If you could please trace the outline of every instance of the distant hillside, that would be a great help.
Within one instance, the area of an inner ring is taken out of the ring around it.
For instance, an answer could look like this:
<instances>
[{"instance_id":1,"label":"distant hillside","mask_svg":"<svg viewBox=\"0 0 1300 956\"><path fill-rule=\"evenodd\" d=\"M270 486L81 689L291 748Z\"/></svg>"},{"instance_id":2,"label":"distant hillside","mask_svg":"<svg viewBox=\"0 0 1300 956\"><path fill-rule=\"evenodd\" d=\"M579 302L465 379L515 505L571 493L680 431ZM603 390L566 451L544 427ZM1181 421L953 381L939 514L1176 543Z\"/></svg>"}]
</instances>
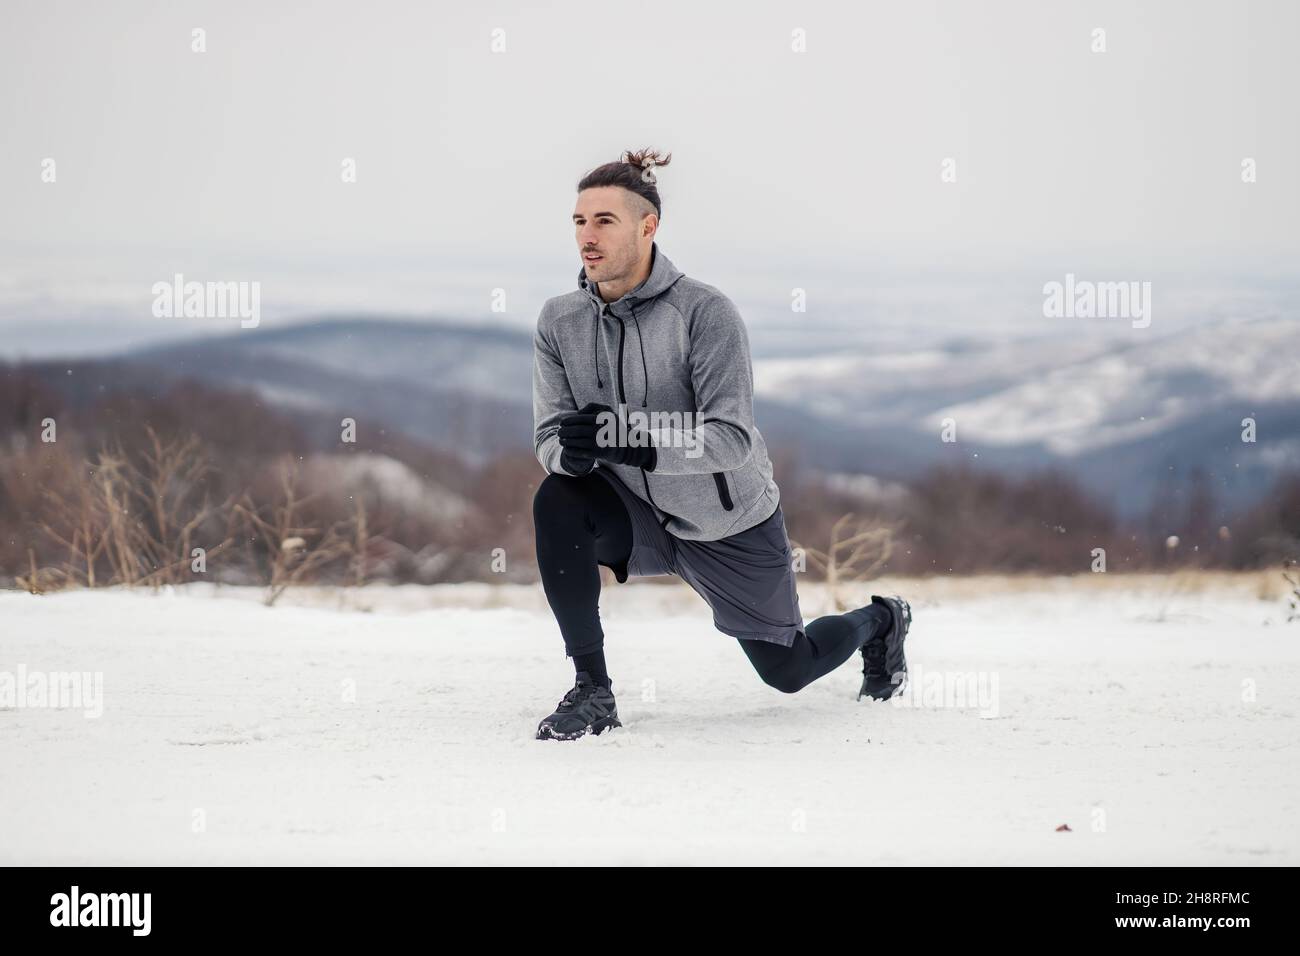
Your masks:
<instances>
[{"instance_id":1,"label":"distant hillside","mask_svg":"<svg viewBox=\"0 0 1300 956\"><path fill-rule=\"evenodd\" d=\"M1125 514L1141 513L1162 490L1184 484L1201 471L1227 504L1249 503L1283 472L1300 469L1300 334L1294 321L1264 320L1203 326L1175 335L1131 341L971 340L913 352L870 352L756 360L756 415L773 453L798 454L814 469L906 480L937 463L962 463L1017 475L1049 467L1060 468ZM76 380L57 374L59 363L42 363L53 389L84 393L114 385L158 386L186 379L254 391L269 405L293 414L309 435L328 442L343 416L463 455L472 462L531 447L531 341L528 333L454 324L347 317L135 351L117 359L79 362ZM1258 443L1240 442L1241 420L1248 415L1258 422ZM957 422L957 444L940 441L941 420Z\"/></svg>"}]
</instances>

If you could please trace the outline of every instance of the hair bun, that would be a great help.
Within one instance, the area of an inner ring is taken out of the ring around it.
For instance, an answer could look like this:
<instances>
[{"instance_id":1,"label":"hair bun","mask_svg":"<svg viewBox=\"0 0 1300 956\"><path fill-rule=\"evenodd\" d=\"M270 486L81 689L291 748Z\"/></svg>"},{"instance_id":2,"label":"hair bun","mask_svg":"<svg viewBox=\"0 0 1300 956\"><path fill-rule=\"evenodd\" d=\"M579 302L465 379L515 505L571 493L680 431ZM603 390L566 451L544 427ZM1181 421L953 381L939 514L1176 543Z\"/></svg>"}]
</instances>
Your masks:
<instances>
[{"instance_id":1,"label":"hair bun","mask_svg":"<svg viewBox=\"0 0 1300 956\"><path fill-rule=\"evenodd\" d=\"M671 159L671 153L662 156L655 150L648 148L640 150L632 151L625 151L623 162L638 167L642 170L642 180L651 183L656 182L654 171L655 167L663 167L668 165Z\"/></svg>"}]
</instances>

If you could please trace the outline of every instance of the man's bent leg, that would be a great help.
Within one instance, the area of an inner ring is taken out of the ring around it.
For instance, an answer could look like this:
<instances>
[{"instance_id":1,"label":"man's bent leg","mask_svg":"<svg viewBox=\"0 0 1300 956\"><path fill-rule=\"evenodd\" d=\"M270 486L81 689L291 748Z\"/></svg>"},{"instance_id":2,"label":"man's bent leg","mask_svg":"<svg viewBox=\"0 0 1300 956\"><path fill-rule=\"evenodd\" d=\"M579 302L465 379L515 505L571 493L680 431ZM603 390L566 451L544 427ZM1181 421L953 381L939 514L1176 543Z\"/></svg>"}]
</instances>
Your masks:
<instances>
[{"instance_id":1,"label":"man's bent leg","mask_svg":"<svg viewBox=\"0 0 1300 956\"><path fill-rule=\"evenodd\" d=\"M533 505L537 559L545 594L565 640L566 654L575 658L575 669L604 671L603 634L598 611L601 563L625 572L632 545L632 527L626 508L606 480L594 474L578 478L551 473L542 482L535 495Z\"/></svg>"},{"instance_id":2,"label":"man's bent leg","mask_svg":"<svg viewBox=\"0 0 1300 956\"><path fill-rule=\"evenodd\" d=\"M759 640L740 640L741 647L764 682L785 693L794 693L843 664L876 634L885 633L893 625L888 609L874 603L844 614L823 616L808 624L803 632L799 633L790 647Z\"/></svg>"}]
</instances>

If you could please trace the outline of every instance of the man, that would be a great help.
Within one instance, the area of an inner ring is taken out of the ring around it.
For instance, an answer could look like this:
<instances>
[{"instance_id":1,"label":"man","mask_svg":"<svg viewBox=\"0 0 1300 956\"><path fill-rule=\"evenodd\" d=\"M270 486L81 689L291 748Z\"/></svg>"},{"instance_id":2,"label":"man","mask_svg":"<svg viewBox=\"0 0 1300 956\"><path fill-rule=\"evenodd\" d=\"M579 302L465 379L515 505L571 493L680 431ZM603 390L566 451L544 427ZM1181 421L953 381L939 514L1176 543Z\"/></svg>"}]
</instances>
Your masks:
<instances>
[{"instance_id":1,"label":"man","mask_svg":"<svg viewBox=\"0 0 1300 956\"><path fill-rule=\"evenodd\" d=\"M653 170L671 160L642 150L593 170L580 181L573 219L582 265L576 291L546 301L536 326L533 388L536 456L548 473L533 499L537 554L544 590L575 666L575 685L538 727L537 738L569 740L620 725L603 650L604 636L598 613L601 564L612 569L621 584L630 576L676 573L711 605L716 629L735 638L763 681L791 694L861 652L865 664L861 696L884 700L901 690L906 673L904 643L911 621L910 605L899 597L874 597L870 606L803 624L791 563L791 550L766 447L752 417L752 366L745 326L734 304L720 290L681 274L656 245L661 205Z\"/></svg>"}]
</instances>

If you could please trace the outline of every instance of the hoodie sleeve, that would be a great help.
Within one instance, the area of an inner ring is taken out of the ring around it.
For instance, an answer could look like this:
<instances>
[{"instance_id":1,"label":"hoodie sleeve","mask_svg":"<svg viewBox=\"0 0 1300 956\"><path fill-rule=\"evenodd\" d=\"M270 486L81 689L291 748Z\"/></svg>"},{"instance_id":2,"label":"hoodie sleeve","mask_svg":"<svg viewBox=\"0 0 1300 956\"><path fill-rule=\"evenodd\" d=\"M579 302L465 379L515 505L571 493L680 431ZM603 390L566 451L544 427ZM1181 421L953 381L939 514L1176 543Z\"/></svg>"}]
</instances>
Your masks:
<instances>
[{"instance_id":1,"label":"hoodie sleeve","mask_svg":"<svg viewBox=\"0 0 1300 956\"><path fill-rule=\"evenodd\" d=\"M577 410L562 361L549 339L546 319L548 310L544 307L538 322L534 337L533 398L535 454L546 472L574 476L560 464L563 449L558 440L559 421L564 416Z\"/></svg>"},{"instance_id":2,"label":"hoodie sleeve","mask_svg":"<svg viewBox=\"0 0 1300 956\"><path fill-rule=\"evenodd\" d=\"M737 308L725 295L719 294L698 304L690 330L690 371L697 412L692 428L660 428L652 431L651 436L656 448L655 474L698 474L733 470L747 462L753 451L753 384L752 363L746 328Z\"/></svg>"}]
</instances>

